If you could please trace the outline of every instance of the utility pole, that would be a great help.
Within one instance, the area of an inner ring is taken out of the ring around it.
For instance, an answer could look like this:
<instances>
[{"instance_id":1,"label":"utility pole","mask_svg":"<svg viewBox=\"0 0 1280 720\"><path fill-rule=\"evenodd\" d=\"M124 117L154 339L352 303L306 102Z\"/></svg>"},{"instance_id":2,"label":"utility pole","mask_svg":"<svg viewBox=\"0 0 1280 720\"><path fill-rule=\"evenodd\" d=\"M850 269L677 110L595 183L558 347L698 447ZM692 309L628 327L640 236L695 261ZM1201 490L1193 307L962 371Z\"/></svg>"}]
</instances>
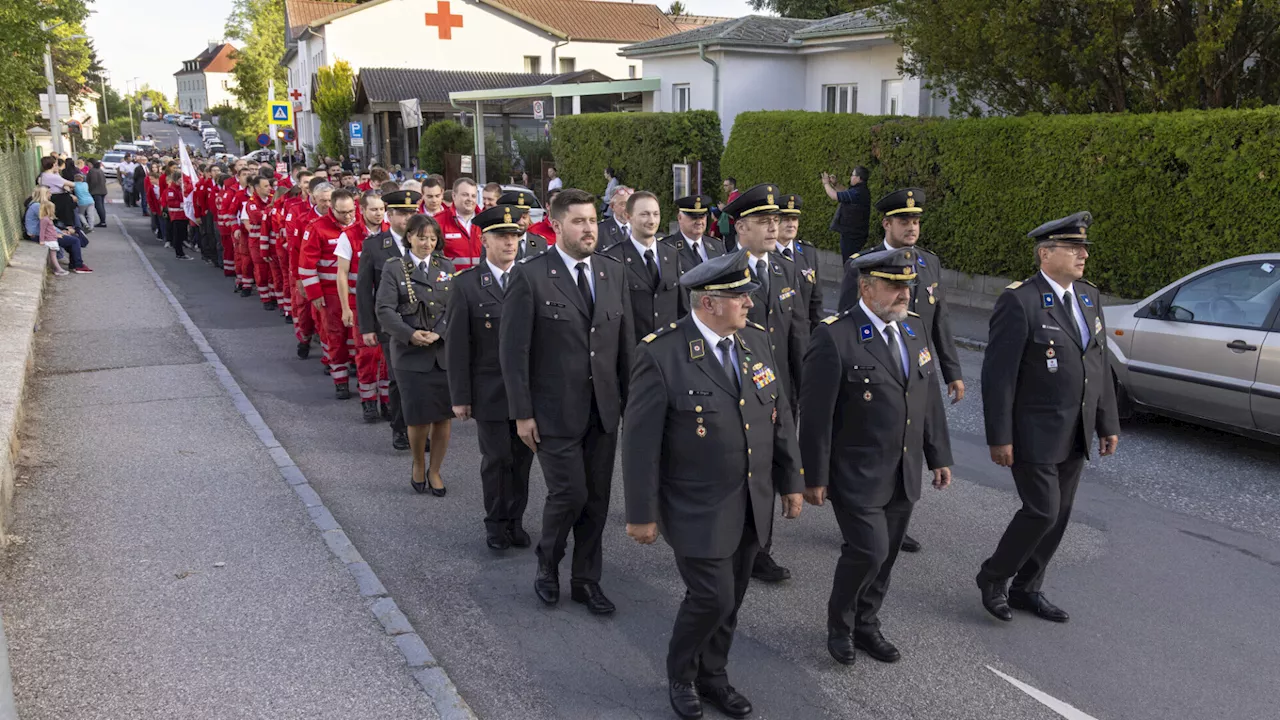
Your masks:
<instances>
[{"instance_id":1,"label":"utility pole","mask_svg":"<svg viewBox=\"0 0 1280 720\"><path fill-rule=\"evenodd\" d=\"M269 133L274 143L274 149L277 160L280 155L280 140L277 134L277 127L274 122L273 116L272 121L269 127ZM274 101L275 97L275 92L274 77L269 80L268 94L269 92L269 101Z\"/></svg>"},{"instance_id":2,"label":"utility pole","mask_svg":"<svg viewBox=\"0 0 1280 720\"><path fill-rule=\"evenodd\" d=\"M136 136L134 128L134 120L132 110L132 101L128 94L129 93L128 86L130 81L126 81L126 103L129 111L131 140ZM135 89L137 86L136 81L140 78L136 77L131 81L135 83Z\"/></svg>"},{"instance_id":3,"label":"utility pole","mask_svg":"<svg viewBox=\"0 0 1280 720\"><path fill-rule=\"evenodd\" d=\"M109 123L108 99L105 87L105 73L100 79L102 92L103 112L103 125Z\"/></svg>"},{"instance_id":4,"label":"utility pole","mask_svg":"<svg viewBox=\"0 0 1280 720\"><path fill-rule=\"evenodd\" d=\"M44 65L47 84L47 94L49 106L48 111L52 148L52 152L63 154L61 126L58 110L57 97L53 66L51 45L47 42L44 57ZM52 31L53 27L43 27L46 32Z\"/></svg>"}]
</instances>

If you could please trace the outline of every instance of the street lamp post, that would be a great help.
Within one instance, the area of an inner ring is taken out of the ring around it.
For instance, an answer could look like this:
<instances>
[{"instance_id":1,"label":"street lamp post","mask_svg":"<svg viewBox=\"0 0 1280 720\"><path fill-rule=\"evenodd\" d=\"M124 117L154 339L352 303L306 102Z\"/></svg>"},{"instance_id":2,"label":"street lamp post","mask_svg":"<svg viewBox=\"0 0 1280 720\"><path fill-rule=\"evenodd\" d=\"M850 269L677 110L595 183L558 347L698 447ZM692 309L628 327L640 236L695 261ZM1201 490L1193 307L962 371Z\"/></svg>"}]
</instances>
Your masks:
<instances>
[{"instance_id":1,"label":"street lamp post","mask_svg":"<svg viewBox=\"0 0 1280 720\"><path fill-rule=\"evenodd\" d=\"M55 78L53 69L51 44L47 42L44 57L44 62L49 108L50 129L53 152L62 154L64 149L62 145L61 122L58 112ZM66 23L62 22L54 25L46 26L42 24L42 29L47 33ZM85 39L87 35L78 34L67 37L63 40Z\"/></svg>"},{"instance_id":2,"label":"street lamp post","mask_svg":"<svg viewBox=\"0 0 1280 720\"><path fill-rule=\"evenodd\" d=\"M129 112L130 124L131 140L136 139L136 132L134 128L134 120L132 110L132 100L127 97L126 99ZM135 92L136 94L138 88L137 81L141 78L136 76L131 80L134 84ZM130 81L126 81L126 93L128 93L128 84Z\"/></svg>"}]
</instances>

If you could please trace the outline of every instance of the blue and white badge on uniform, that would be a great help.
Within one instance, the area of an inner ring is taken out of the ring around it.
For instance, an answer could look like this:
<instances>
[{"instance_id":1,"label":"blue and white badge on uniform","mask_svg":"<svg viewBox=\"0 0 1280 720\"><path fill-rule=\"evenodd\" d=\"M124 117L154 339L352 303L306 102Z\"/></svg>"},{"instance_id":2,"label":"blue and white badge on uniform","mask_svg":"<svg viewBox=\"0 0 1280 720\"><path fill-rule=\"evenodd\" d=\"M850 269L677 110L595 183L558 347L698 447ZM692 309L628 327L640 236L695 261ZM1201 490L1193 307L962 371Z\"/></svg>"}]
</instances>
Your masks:
<instances>
[{"instance_id":1,"label":"blue and white badge on uniform","mask_svg":"<svg viewBox=\"0 0 1280 720\"><path fill-rule=\"evenodd\" d=\"M865 342L869 341L874 337L873 325L867 324L860 327L859 331L860 333L860 341Z\"/></svg>"},{"instance_id":2,"label":"blue and white badge on uniform","mask_svg":"<svg viewBox=\"0 0 1280 720\"><path fill-rule=\"evenodd\" d=\"M1086 307L1093 308L1093 303L1089 296L1084 293L1080 293L1078 297L1079 297L1082 304Z\"/></svg>"},{"instance_id":3,"label":"blue and white badge on uniform","mask_svg":"<svg viewBox=\"0 0 1280 720\"><path fill-rule=\"evenodd\" d=\"M1054 305L1055 297L1053 293L1043 293L1042 296L1042 306L1045 308L1052 308Z\"/></svg>"},{"instance_id":4,"label":"blue and white badge on uniform","mask_svg":"<svg viewBox=\"0 0 1280 720\"><path fill-rule=\"evenodd\" d=\"M916 335L912 328L905 322L899 322L907 336L914 339Z\"/></svg>"}]
</instances>

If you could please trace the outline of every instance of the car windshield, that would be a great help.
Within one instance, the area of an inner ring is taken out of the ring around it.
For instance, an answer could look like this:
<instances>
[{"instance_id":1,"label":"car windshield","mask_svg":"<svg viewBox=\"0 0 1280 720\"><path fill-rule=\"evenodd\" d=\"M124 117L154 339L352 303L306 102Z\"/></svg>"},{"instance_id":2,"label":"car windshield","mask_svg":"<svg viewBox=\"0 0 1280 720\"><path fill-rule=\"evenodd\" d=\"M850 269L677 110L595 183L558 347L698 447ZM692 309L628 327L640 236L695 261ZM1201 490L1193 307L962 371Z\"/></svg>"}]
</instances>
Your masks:
<instances>
[{"instance_id":1,"label":"car windshield","mask_svg":"<svg viewBox=\"0 0 1280 720\"><path fill-rule=\"evenodd\" d=\"M119 153L108 153L103 156L103 162L119 162L123 160L123 154Z\"/></svg>"}]
</instances>

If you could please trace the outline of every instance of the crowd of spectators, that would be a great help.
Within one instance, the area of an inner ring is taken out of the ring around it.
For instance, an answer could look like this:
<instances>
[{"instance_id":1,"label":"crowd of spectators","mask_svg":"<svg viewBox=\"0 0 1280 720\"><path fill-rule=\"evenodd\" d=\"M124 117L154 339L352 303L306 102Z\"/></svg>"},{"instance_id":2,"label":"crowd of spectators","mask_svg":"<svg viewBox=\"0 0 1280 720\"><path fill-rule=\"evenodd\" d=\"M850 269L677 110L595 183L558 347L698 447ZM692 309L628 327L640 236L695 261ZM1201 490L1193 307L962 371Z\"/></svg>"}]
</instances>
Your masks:
<instances>
[{"instance_id":1,"label":"crowd of spectators","mask_svg":"<svg viewBox=\"0 0 1280 720\"><path fill-rule=\"evenodd\" d=\"M99 160L79 161L70 157L63 158L55 154L41 158L41 171L25 205L23 229L26 239L40 243L48 249L48 265L55 275L64 276L70 273L85 274L94 272L83 261L82 250L90 244L87 235L93 228L106 226L105 197L107 190L105 177ZM92 223L91 210L96 212L98 222ZM61 259L70 261L67 269L62 268Z\"/></svg>"}]
</instances>

